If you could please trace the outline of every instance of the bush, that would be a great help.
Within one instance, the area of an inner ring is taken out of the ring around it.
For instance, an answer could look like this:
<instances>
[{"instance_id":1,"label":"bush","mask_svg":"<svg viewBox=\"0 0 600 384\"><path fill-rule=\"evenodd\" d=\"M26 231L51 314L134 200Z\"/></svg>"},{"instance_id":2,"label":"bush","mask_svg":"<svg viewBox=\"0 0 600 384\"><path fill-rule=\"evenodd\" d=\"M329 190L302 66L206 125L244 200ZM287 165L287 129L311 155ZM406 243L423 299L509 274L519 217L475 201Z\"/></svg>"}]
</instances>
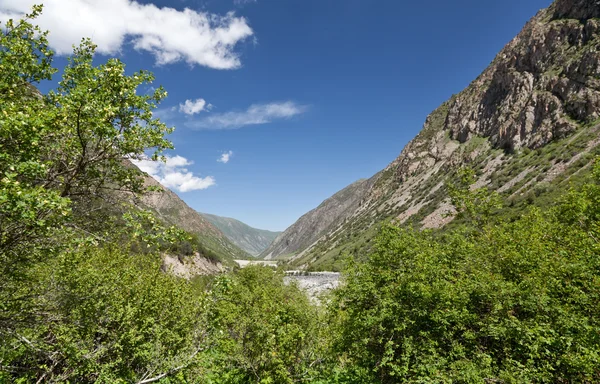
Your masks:
<instances>
[{"instance_id":1,"label":"bush","mask_svg":"<svg viewBox=\"0 0 600 384\"><path fill-rule=\"evenodd\" d=\"M135 382L167 372L189 373L195 362L195 353L206 346L202 297L194 294L190 284L160 271L161 257L135 256L122 252L116 247L102 248L84 247L74 251L64 253L51 263L38 267L35 275L37 288L29 292L37 298L32 304L36 308L37 318L35 324L18 328L12 336L4 339L0 351L2 366L11 366L11 372L0 373L0 382L39 381L52 382L103 383Z\"/></svg>"},{"instance_id":2,"label":"bush","mask_svg":"<svg viewBox=\"0 0 600 384\"><path fill-rule=\"evenodd\" d=\"M322 317L315 306L311 305L306 295L294 285L284 285L282 272L263 267L255 266L241 269L238 273L217 278L212 288L212 321L216 347L205 362L210 383L277 383L310 382L314 378L321 356L320 329Z\"/></svg>"},{"instance_id":3,"label":"bush","mask_svg":"<svg viewBox=\"0 0 600 384\"><path fill-rule=\"evenodd\" d=\"M463 227L441 236L425 231L386 227L378 237L376 249L365 264L351 264L346 272L346 284L337 292L330 308L337 316L337 335L334 350L346 382L392 383L399 382L600 382L600 337L597 332L600 327L600 292L596 282L600 280L600 264L598 240L600 236L600 189L594 180L578 192L572 191L557 208L544 212L535 209L511 223L493 222L481 227ZM600 168L596 167L596 180L600 180Z\"/></svg>"}]
</instances>

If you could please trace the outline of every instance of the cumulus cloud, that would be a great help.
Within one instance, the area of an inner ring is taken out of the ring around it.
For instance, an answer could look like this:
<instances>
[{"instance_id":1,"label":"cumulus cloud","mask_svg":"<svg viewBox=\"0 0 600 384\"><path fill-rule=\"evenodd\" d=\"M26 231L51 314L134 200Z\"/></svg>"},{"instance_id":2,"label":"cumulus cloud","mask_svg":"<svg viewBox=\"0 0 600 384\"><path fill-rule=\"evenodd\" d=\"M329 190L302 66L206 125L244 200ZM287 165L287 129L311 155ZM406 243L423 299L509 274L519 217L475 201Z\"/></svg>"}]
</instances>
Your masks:
<instances>
[{"instance_id":1,"label":"cumulus cloud","mask_svg":"<svg viewBox=\"0 0 600 384\"><path fill-rule=\"evenodd\" d=\"M225 164L229 162L230 159L233 155L233 151L227 151L229 152L222 153L219 159L217 159L217 161Z\"/></svg>"},{"instance_id":2,"label":"cumulus cloud","mask_svg":"<svg viewBox=\"0 0 600 384\"><path fill-rule=\"evenodd\" d=\"M212 105L207 103L204 99L200 98L195 100L186 100L185 103L180 104L179 107L180 112L182 112L188 115L193 115L201 112L205 110L210 110L212 107Z\"/></svg>"},{"instance_id":3,"label":"cumulus cloud","mask_svg":"<svg viewBox=\"0 0 600 384\"><path fill-rule=\"evenodd\" d=\"M215 179L211 176L203 177L199 177L190 172L186 167L194 163L181 156L178 155L173 157L166 155L166 162L156 161L147 158L130 160L143 171L147 173L164 186L171 189L174 189L180 192L187 192L195 190L202 190L215 185Z\"/></svg>"},{"instance_id":4,"label":"cumulus cloud","mask_svg":"<svg viewBox=\"0 0 600 384\"><path fill-rule=\"evenodd\" d=\"M243 17L236 17L234 13L229 13L223 16L191 10L187 8L181 11L166 7L160 8L152 4L144 4L130 0L44 0L44 10L42 16L36 21L42 28L50 31L49 41L52 48L59 54L68 54L72 52L72 45L78 43L84 37L90 37L98 47L98 53L113 55L119 53L126 43L131 43L136 50L149 52L154 56L157 64L161 65L184 61L192 65L200 65L216 69L234 69L241 65L240 59L234 50L238 43L253 35L253 31ZM39 3L39 0L0 0L0 20L5 21L10 18L17 18L31 10L32 5Z\"/></svg>"},{"instance_id":5,"label":"cumulus cloud","mask_svg":"<svg viewBox=\"0 0 600 384\"><path fill-rule=\"evenodd\" d=\"M235 129L250 125L266 124L278 119L286 119L303 113L307 110L307 106L299 105L290 101L285 102L262 104L254 104L244 111L233 111L209 115L199 120L187 121L186 126L197 129Z\"/></svg>"}]
</instances>

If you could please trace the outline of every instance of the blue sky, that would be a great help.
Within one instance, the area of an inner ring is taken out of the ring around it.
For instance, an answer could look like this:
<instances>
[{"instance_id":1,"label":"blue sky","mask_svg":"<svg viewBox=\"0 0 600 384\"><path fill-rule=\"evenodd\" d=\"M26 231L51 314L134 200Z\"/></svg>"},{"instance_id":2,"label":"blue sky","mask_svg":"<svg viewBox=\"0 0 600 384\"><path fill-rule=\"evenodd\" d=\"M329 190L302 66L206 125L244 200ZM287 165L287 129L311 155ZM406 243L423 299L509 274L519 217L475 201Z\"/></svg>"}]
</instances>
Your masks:
<instances>
[{"instance_id":1,"label":"blue sky","mask_svg":"<svg viewBox=\"0 0 600 384\"><path fill-rule=\"evenodd\" d=\"M502 1L460 0L401 1L397 0L160 0L133 2L125 0L46 0L41 26L50 30L53 47L63 54L84 35L90 35L100 46L99 62L107 56L117 56L127 64L129 70L148 69L156 73L156 83L164 86L170 94L157 114L177 130L171 137L175 147L169 165L148 167L195 210L238 219L258 228L282 230L329 196L358 179L370 177L396 158L406 143L418 133L428 113L453 94L461 91L489 64L497 52L520 31L526 22L540 9L549 6L550 0L506 0ZM0 0L0 19L16 14L34 0Z\"/></svg>"}]
</instances>

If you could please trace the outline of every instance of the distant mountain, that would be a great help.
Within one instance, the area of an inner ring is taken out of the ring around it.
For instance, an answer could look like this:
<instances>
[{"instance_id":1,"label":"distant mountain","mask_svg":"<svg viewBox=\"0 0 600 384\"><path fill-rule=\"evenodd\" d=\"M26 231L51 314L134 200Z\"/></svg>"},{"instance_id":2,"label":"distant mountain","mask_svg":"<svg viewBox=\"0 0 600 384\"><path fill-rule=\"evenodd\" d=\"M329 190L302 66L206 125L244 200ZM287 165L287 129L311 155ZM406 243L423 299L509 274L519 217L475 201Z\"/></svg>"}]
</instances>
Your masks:
<instances>
[{"instance_id":1,"label":"distant mountain","mask_svg":"<svg viewBox=\"0 0 600 384\"><path fill-rule=\"evenodd\" d=\"M196 236L203 247L217 255L225 264L233 265L233 259L243 259L248 257L248 254L237 246L220 230L203 216L190 207L173 192L159 184L156 180L147 175L146 182L148 186L160 187L161 191L157 192L150 192L142 196L138 204L155 212L159 218L172 225L175 225L188 232Z\"/></svg>"},{"instance_id":2,"label":"distant mountain","mask_svg":"<svg viewBox=\"0 0 600 384\"><path fill-rule=\"evenodd\" d=\"M477 171L477 187L486 186L501 193L510 209L520 210L526 204L553 200L549 196L568 189L569 185L590 169L590 164L600 151L600 6L597 0L557 0L550 7L539 12L524 28L496 57L487 69L463 91L447 100L427 118L422 130L387 167L368 180L342 190L288 228L264 254L268 258L287 257L291 266L320 269L339 269L345 253L364 254L381 223L388 221L425 228L440 228L454 220L448 198L448 184L455 181L458 169L465 166Z\"/></svg>"},{"instance_id":3,"label":"distant mountain","mask_svg":"<svg viewBox=\"0 0 600 384\"><path fill-rule=\"evenodd\" d=\"M308 247L316 241L331 227L337 224L341 224L346 217L359 207L360 202L360 198L368 189L371 185L368 180L359 180L333 195L333 196L324 201L316 208L304 215L284 232L284 235L276 239L260 256L267 260L279 257L285 258L291 256Z\"/></svg>"},{"instance_id":4,"label":"distant mountain","mask_svg":"<svg viewBox=\"0 0 600 384\"><path fill-rule=\"evenodd\" d=\"M235 219L217 216L210 214L202 213L200 214L216 227L232 242L237 246L248 253L253 256L258 256L276 239L281 232L276 232L258 229L251 227L244 223Z\"/></svg>"}]
</instances>

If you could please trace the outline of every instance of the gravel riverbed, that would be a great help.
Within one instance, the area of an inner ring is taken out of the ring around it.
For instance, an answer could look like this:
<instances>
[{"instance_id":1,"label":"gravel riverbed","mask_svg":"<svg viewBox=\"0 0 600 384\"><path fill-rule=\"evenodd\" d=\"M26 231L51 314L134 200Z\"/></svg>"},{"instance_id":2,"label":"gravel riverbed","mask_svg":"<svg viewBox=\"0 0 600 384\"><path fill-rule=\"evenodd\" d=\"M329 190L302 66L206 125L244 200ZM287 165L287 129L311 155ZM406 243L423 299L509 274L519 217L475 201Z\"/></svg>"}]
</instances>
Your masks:
<instances>
[{"instance_id":1,"label":"gravel riverbed","mask_svg":"<svg viewBox=\"0 0 600 384\"><path fill-rule=\"evenodd\" d=\"M301 289L305 290L310 298L316 299L322 293L336 288L340 282L340 273L334 272L319 272L303 273L291 271L285 276L284 281L287 283L295 281Z\"/></svg>"}]
</instances>

